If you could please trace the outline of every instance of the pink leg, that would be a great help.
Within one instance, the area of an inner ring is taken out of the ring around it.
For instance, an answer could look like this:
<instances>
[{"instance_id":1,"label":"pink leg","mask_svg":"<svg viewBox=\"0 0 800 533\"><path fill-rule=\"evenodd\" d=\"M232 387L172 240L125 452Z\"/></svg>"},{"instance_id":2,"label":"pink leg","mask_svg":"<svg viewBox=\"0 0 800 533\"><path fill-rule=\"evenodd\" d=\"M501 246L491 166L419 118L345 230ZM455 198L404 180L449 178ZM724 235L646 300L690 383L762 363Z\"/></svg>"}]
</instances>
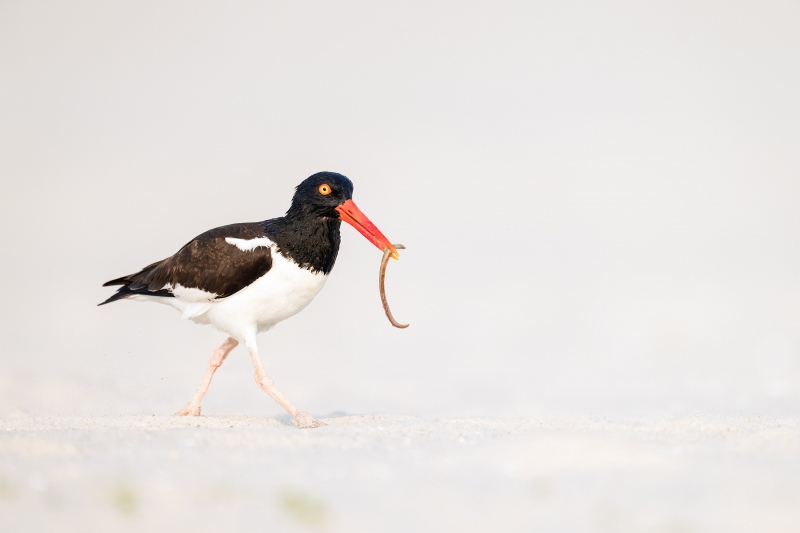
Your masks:
<instances>
[{"instance_id":1,"label":"pink leg","mask_svg":"<svg viewBox=\"0 0 800 533\"><path fill-rule=\"evenodd\" d=\"M193 398L185 407L176 413L176 415L187 416L199 416L201 411L201 402L209 387L215 371L220 367L230 352L238 345L238 341L230 337L226 341L215 350L210 361L206 375L204 379Z\"/></svg>"},{"instance_id":2,"label":"pink leg","mask_svg":"<svg viewBox=\"0 0 800 533\"><path fill-rule=\"evenodd\" d=\"M309 413L301 411L297 408L275 388L273 380L267 376L262 366L257 350L252 347L249 347L250 354L255 368L255 379L260 388L268 394L293 417L299 428L312 428L326 425L324 422L314 419Z\"/></svg>"}]
</instances>

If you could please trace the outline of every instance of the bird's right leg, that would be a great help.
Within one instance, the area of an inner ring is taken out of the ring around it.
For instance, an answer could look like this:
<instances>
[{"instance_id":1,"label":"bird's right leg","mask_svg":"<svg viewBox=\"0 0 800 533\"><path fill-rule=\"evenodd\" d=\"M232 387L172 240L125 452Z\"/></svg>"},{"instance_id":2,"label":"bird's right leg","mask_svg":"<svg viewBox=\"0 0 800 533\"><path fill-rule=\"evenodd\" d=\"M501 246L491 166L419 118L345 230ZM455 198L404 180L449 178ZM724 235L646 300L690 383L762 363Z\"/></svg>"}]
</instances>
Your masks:
<instances>
[{"instance_id":1,"label":"bird's right leg","mask_svg":"<svg viewBox=\"0 0 800 533\"><path fill-rule=\"evenodd\" d=\"M262 366L255 341L246 341L245 342L250 354L255 370L255 378L257 385L270 396L293 417L299 428L313 428L327 425L326 423L319 420L314 419L309 413L302 411L296 407L285 397L277 390L272 379L267 375Z\"/></svg>"},{"instance_id":2,"label":"bird's right leg","mask_svg":"<svg viewBox=\"0 0 800 533\"><path fill-rule=\"evenodd\" d=\"M239 344L237 340L230 337L215 350L209 362L208 369L205 377L192 400L182 409L174 414L184 416L199 416L201 411L201 402L209 387L215 371L220 367L230 352Z\"/></svg>"}]
</instances>

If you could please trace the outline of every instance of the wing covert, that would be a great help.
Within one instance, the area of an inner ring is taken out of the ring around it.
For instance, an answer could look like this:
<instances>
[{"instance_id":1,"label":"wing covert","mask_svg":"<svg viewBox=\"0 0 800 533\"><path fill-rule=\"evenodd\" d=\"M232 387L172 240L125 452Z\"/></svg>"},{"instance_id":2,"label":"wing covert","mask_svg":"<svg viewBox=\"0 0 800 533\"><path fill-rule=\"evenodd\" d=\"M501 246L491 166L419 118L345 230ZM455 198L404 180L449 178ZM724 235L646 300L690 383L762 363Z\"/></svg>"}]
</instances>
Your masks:
<instances>
[{"instance_id":1,"label":"wing covert","mask_svg":"<svg viewBox=\"0 0 800 533\"><path fill-rule=\"evenodd\" d=\"M134 294L146 294L156 296L174 296L186 301L194 302L219 300L235 294L269 271L272 265L272 242L266 234L261 223L248 223L225 226L203 233L185 245L175 254L161 261L149 265L137 273L110 281L105 285L114 284L123 285L110 301Z\"/></svg>"}]
</instances>

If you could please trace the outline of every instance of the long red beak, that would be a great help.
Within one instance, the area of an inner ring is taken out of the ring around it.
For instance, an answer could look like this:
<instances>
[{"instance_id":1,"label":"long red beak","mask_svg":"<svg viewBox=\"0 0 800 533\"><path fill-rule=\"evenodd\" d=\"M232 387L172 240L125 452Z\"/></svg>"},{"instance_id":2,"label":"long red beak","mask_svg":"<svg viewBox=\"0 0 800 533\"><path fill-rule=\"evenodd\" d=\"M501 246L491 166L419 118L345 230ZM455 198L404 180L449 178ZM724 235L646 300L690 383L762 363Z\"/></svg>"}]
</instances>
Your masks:
<instances>
[{"instance_id":1,"label":"long red beak","mask_svg":"<svg viewBox=\"0 0 800 533\"><path fill-rule=\"evenodd\" d=\"M382 251L387 247L391 250L393 259L399 259L399 254L395 248L385 236L380 231L360 210L352 200L348 200L335 208L340 214L340 219L350 224L377 247Z\"/></svg>"}]
</instances>

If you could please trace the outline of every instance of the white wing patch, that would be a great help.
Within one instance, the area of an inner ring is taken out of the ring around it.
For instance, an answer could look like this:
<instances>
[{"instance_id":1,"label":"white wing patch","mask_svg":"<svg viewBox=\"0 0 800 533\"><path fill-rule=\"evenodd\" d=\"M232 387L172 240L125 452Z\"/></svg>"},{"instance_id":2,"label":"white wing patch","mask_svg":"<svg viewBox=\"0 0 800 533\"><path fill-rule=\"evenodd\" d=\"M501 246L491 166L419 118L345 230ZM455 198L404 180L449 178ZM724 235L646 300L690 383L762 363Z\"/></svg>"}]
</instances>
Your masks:
<instances>
[{"instance_id":1,"label":"white wing patch","mask_svg":"<svg viewBox=\"0 0 800 533\"><path fill-rule=\"evenodd\" d=\"M243 251L252 251L259 247L271 247L274 243L269 238L265 237L250 239L243 239L227 237L225 241Z\"/></svg>"}]
</instances>

